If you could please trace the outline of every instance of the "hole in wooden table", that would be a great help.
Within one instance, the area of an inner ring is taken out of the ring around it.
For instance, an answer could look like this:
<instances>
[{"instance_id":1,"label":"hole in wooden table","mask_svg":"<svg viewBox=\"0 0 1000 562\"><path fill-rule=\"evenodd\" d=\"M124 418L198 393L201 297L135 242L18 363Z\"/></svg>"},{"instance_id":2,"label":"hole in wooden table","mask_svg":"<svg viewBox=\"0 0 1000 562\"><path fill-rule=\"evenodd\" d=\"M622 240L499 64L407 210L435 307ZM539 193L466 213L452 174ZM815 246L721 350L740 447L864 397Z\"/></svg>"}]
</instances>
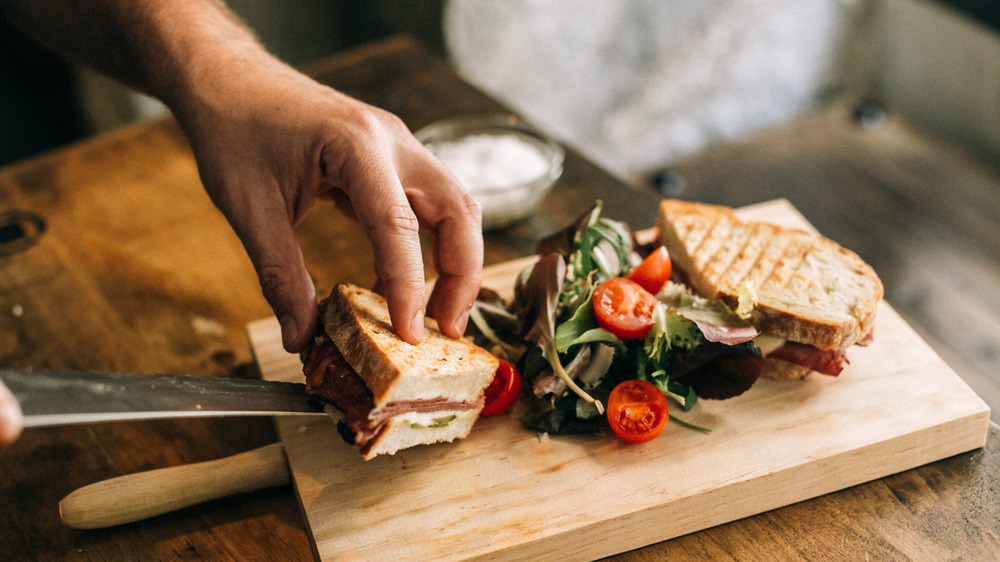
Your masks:
<instances>
[{"instance_id":1,"label":"hole in wooden table","mask_svg":"<svg viewBox=\"0 0 1000 562\"><path fill-rule=\"evenodd\" d=\"M33 212L18 210L0 212L0 257L10 256L24 251L31 247L45 231L46 223L43 217Z\"/></svg>"}]
</instances>

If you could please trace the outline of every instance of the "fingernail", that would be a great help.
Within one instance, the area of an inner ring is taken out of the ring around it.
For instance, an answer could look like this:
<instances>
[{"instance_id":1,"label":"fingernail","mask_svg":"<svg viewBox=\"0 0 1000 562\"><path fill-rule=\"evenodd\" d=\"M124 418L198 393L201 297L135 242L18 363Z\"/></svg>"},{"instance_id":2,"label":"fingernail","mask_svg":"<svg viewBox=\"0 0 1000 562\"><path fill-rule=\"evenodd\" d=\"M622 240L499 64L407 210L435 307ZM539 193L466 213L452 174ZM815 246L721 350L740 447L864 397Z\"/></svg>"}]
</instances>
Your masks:
<instances>
[{"instance_id":1,"label":"fingernail","mask_svg":"<svg viewBox=\"0 0 1000 562\"><path fill-rule=\"evenodd\" d=\"M417 341L421 341L424 336L424 314L422 310L419 310L413 317L411 321L410 327L412 335Z\"/></svg>"},{"instance_id":2,"label":"fingernail","mask_svg":"<svg viewBox=\"0 0 1000 562\"><path fill-rule=\"evenodd\" d=\"M279 319L281 330L283 344L286 348L298 337L298 328L296 319L290 314L284 314Z\"/></svg>"},{"instance_id":3,"label":"fingernail","mask_svg":"<svg viewBox=\"0 0 1000 562\"><path fill-rule=\"evenodd\" d=\"M460 337L464 335L469 319L469 314L470 313L466 312L455 321L454 326L455 333Z\"/></svg>"}]
</instances>

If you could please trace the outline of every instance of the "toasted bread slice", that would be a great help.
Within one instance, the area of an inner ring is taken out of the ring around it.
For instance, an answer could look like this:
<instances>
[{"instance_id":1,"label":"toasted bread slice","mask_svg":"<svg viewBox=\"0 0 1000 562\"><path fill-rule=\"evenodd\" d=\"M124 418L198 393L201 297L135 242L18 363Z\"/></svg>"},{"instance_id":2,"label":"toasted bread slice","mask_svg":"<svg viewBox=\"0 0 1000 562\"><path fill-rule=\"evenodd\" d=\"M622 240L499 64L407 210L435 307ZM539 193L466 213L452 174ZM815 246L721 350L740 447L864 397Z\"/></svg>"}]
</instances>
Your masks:
<instances>
[{"instance_id":1,"label":"toasted bread slice","mask_svg":"<svg viewBox=\"0 0 1000 562\"><path fill-rule=\"evenodd\" d=\"M485 387L491 382L499 360L492 354L464 339L453 339L441 333L433 319L425 321L425 339L417 346L401 340L392 329L385 300L381 295L353 285L340 284L335 287L325 308L323 320L327 333L335 345L373 393L376 410L390 403L441 398L462 401L478 401Z\"/></svg>"},{"instance_id":2,"label":"toasted bread slice","mask_svg":"<svg viewBox=\"0 0 1000 562\"><path fill-rule=\"evenodd\" d=\"M821 236L760 222L741 222L728 207L665 199L661 204L657 223L661 240L695 292L707 298L719 298L736 307L741 287L749 286L756 295L756 304L748 320L762 333L824 349L845 348L863 339L871 330L879 301L883 295L883 286L873 269L856 254Z\"/></svg>"},{"instance_id":3,"label":"toasted bread slice","mask_svg":"<svg viewBox=\"0 0 1000 562\"><path fill-rule=\"evenodd\" d=\"M376 435L358 446L364 460L417 445L447 442L466 437L470 432L482 408L484 390L491 382L499 362L496 356L463 339L453 339L441 333L433 320L426 320L424 340L417 346L403 341L392 331L386 301L380 295L353 285L341 284L334 288L322 312L324 328L332 343L372 393L374 404L367 417L378 422L381 427ZM343 419L339 410L331 407L330 412L339 421Z\"/></svg>"}]
</instances>

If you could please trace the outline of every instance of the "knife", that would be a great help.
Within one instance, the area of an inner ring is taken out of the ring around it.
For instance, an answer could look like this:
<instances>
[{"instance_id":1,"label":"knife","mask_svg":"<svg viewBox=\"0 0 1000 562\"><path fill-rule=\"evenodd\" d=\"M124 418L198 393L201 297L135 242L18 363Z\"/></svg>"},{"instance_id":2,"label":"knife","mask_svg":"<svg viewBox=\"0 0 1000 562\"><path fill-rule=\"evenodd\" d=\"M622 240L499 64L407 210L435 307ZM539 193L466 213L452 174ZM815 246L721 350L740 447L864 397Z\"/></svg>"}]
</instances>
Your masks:
<instances>
[{"instance_id":1,"label":"knife","mask_svg":"<svg viewBox=\"0 0 1000 562\"><path fill-rule=\"evenodd\" d=\"M149 373L61 371L57 370L23 370L0 368L0 378L19 402L24 415L23 426L27 428L96 422L194 417L324 414L324 404L307 394L305 384L206 376L155 374Z\"/></svg>"}]
</instances>

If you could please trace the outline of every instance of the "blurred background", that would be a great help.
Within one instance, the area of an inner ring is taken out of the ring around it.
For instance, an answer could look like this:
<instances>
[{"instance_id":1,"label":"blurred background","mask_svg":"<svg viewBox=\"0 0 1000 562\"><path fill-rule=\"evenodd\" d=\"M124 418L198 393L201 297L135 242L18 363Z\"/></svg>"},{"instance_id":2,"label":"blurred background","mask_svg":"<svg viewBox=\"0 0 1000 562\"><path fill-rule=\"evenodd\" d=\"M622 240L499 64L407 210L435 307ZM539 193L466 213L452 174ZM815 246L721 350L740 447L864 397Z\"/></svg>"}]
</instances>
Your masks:
<instances>
[{"instance_id":1,"label":"blurred background","mask_svg":"<svg viewBox=\"0 0 1000 562\"><path fill-rule=\"evenodd\" d=\"M296 0L278 3L261 0L229 0L228 5L248 23L275 54L297 66L371 40L398 33L413 34L434 52L449 58L461 74L622 177L648 173L720 141L743 137L790 120L848 91L874 98L989 158L1000 159L1000 2L989 0L806 0L771 2L748 0L634 0L627 2L576 0L481 2L474 0ZM0 20L0 164L6 164L131 121L158 117L164 112L159 104L58 59Z\"/></svg>"}]
</instances>

